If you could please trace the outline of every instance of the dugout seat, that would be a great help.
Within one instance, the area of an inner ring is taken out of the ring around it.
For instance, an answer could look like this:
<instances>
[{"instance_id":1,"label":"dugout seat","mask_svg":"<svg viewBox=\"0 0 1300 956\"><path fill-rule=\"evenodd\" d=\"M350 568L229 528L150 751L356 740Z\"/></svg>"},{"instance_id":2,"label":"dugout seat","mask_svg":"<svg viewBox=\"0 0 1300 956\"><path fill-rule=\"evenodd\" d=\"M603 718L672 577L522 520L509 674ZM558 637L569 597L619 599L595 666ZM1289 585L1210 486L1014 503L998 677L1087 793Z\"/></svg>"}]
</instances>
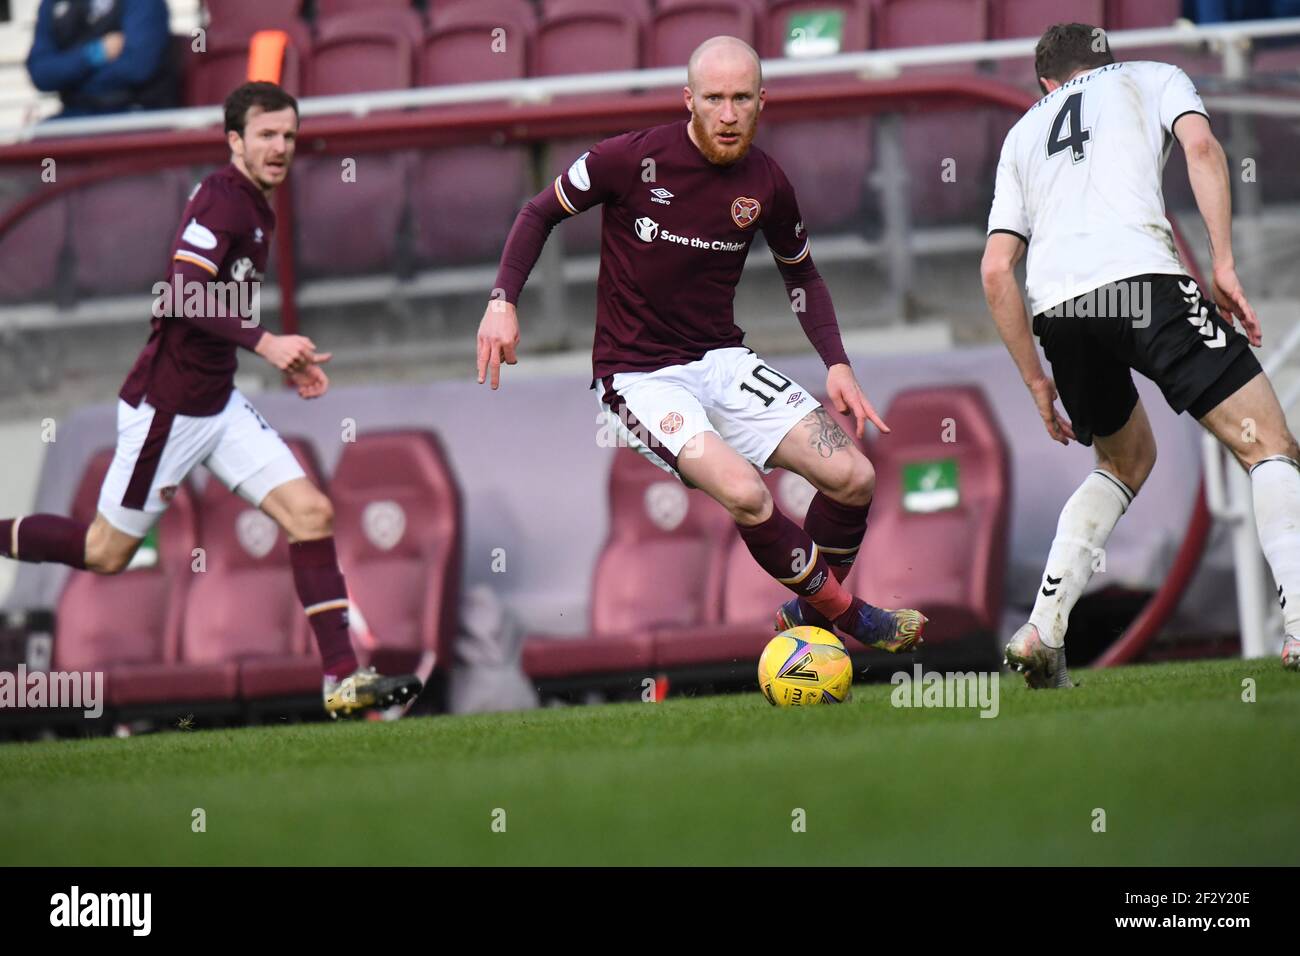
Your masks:
<instances>
[{"instance_id":1,"label":"dugout seat","mask_svg":"<svg viewBox=\"0 0 1300 956\"><path fill-rule=\"evenodd\" d=\"M714 36L727 35L738 37L757 49L761 46L757 32L763 7L752 0L662 0L648 28L645 43L645 67L652 68L686 64L692 52L701 42Z\"/></svg>"},{"instance_id":2,"label":"dugout seat","mask_svg":"<svg viewBox=\"0 0 1300 956\"><path fill-rule=\"evenodd\" d=\"M223 27L234 24L243 25L251 24L260 29L267 28L267 24L295 20L302 12L305 0L205 0L204 4L211 24ZM316 0L318 8L323 0Z\"/></svg>"},{"instance_id":3,"label":"dugout seat","mask_svg":"<svg viewBox=\"0 0 1300 956\"><path fill-rule=\"evenodd\" d=\"M773 620L777 608L792 596L792 592L777 582L758 565L741 536L730 528L725 545L726 553L718 624L656 629L653 634L654 662L656 669L669 670L705 666L737 666L749 672L773 634ZM799 475L776 468L764 480L776 506L793 521L802 525L816 489ZM856 440L853 424L823 401L828 411L870 458L872 454L870 443Z\"/></svg>"},{"instance_id":4,"label":"dugout seat","mask_svg":"<svg viewBox=\"0 0 1300 956\"><path fill-rule=\"evenodd\" d=\"M52 668L61 671L104 671L106 704L110 706L219 699L225 697L232 686L228 667L177 662L179 631L188 589L194 576L191 566L196 539L194 498L188 485L183 484L156 527L158 546L155 562L108 577L86 572L72 572L58 602ZM95 519L101 484L115 453L111 447L92 455L73 499L71 517L87 524ZM148 559L147 553L139 553L136 560Z\"/></svg>"},{"instance_id":5,"label":"dugout seat","mask_svg":"<svg viewBox=\"0 0 1300 956\"><path fill-rule=\"evenodd\" d=\"M716 623L719 618L723 565L734 526L726 511L700 491L687 489L680 481L655 466L627 447L615 451L609 481L609 532L597 561L592 585L590 634L580 638L530 638L524 645L523 668L532 679L552 679L588 674L644 671L652 662L652 628Z\"/></svg>"},{"instance_id":6,"label":"dugout seat","mask_svg":"<svg viewBox=\"0 0 1300 956\"><path fill-rule=\"evenodd\" d=\"M216 17L206 31L204 52L189 52L186 58L186 106L220 105L234 88L246 81L248 72L249 41L254 33L263 29L281 30L288 34L289 42L285 49L280 86L293 96L302 96L302 81L311 45L310 35L306 26L294 16L282 18L265 14L249 17Z\"/></svg>"},{"instance_id":7,"label":"dugout seat","mask_svg":"<svg viewBox=\"0 0 1300 956\"><path fill-rule=\"evenodd\" d=\"M297 161L292 189L298 228L295 235L299 266L307 278L391 271L397 258L399 233L406 203L412 158L408 152L369 152L355 154L355 176L345 177L342 156L305 157ZM423 24L414 9L382 9L346 12L320 20L304 82L305 96L327 96L411 88L418 73L417 59L423 38Z\"/></svg>"},{"instance_id":8,"label":"dugout seat","mask_svg":"<svg viewBox=\"0 0 1300 956\"><path fill-rule=\"evenodd\" d=\"M498 259L520 205L532 194L529 149L523 146L472 145L421 150L410 186L416 260L427 266ZM417 84L424 86L520 79L527 75L528 52L535 20L531 6L523 0L485 0L432 10L430 30L424 40ZM485 55L494 45L494 30L504 29L504 49ZM483 102L441 109L471 113L483 110Z\"/></svg>"},{"instance_id":9,"label":"dugout seat","mask_svg":"<svg viewBox=\"0 0 1300 956\"><path fill-rule=\"evenodd\" d=\"M187 664L223 664L231 670L230 696L255 697L278 696L320 689L321 671L315 641L295 589L286 535L273 521L209 475L198 499L199 538L207 569L193 578L182 623L179 658ZM310 480L320 486L320 471L310 447L301 439L285 439Z\"/></svg>"},{"instance_id":10,"label":"dugout seat","mask_svg":"<svg viewBox=\"0 0 1300 956\"><path fill-rule=\"evenodd\" d=\"M555 5L562 12L546 14L534 36L531 72L533 76L551 76L639 69L640 65L641 21L635 12L627 12L612 5L578 4ZM593 253L598 249L602 217L600 209L592 209L563 223L556 233L567 252ZM555 141L548 144L548 185L594 144L609 135L597 134L577 139ZM606 98L601 96L568 96L563 98L564 103L598 102Z\"/></svg>"},{"instance_id":11,"label":"dugout seat","mask_svg":"<svg viewBox=\"0 0 1300 956\"><path fill-rule=\"evenodd\" d=\"M910 389L896 394L884 416L893 431L888 440L873 445L877 482L870 531L848 580L852 590L871 604L888 608L915 607L929 617L922 654L939 657L951 652L969 660L993 663L1003 601L1003 581L1007 561L1011 486L1007 446L991 407L978 385Z\"/></svg>"},{"instance_id":12,"label":"dugout seat","mask_svg":"<svg viewBox=\"0 0 1300 956\"><path fill-rule=\"evenodd\" d=\"M910 208L917 224L985 219L992 196L992 175L1000 142L993 144L987 111L963 109L906 113L902 115L901 144L909 176ZM873 46L882 50L949 43L972 43L987 40L988 8L984 0L878 0ZM975 63L908 68L907 74L935 73L975 75ZM947 159L955 161L955 181L940 179Z\"/></svg>"},{"instance_id":13,"label":"dugout seat","mask_svg":"<svg viewBox=\"0 0 1300 956\"><path fill-rule=\"evenodd\" d=\"M871 157L871 117L762 121L757 144L775 158L796 190L803 218L813 236L832 230L861 231L869 213L867 182ZM759 52L766 58L806 58L842 52L866 51L870 46L871 26L868 0L780 0L770 5L761 32L763 39ZM781 88L829 82L830 77L783 78L767 84L771 101L779 101Z\"/></svg>"},{"instance_id":14,"label":"dugout seat","mask_svg":"<svg viewBox=\"0 0 1300 956\"><path fill-rule=\"evenodd\" d=\"M420 666L450 669L459 621L460 579L462 560L462 499L448 457L436 435L422 430L369 433L346 445L331 482L339 555L353 600L364 617L371 637L361 649L365 661L388 673L418 672Z\"/></svg>"}]
</instances>

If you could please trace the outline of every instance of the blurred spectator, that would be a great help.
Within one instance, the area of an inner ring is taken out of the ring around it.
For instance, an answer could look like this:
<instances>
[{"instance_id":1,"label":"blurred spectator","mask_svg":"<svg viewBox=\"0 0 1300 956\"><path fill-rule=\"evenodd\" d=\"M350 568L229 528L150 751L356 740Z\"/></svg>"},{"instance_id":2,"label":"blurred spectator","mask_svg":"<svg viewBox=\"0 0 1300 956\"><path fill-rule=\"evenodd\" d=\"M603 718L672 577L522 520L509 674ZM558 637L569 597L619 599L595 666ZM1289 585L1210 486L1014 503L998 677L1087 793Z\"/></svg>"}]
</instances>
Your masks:
<instances>
[{"instance_id":1,"label":"blurred spectator","mask_svg":"<svg viewBox=\"0 0 1300 956\"><path fill-rule=\"evenodd\" d=\"M42 91L59 92L63 105L62 117L81 116L178 105L178 84L171 49L167 0L41 0L27 67L35 86Z\"/></svg>"}]
</instances>

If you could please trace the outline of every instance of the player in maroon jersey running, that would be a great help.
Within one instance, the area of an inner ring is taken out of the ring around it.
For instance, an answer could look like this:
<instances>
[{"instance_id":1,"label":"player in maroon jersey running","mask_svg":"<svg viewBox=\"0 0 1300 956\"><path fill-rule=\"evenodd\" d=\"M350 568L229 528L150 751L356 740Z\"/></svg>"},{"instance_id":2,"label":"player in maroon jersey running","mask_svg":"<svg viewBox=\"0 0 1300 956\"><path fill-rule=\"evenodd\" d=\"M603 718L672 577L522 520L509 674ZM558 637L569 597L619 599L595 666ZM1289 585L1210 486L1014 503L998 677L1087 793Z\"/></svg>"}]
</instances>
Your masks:
<instances>
[{"instance_id":1,"label":"player in maroon jersey running","mask_svg":"<svg viewBox=\"0 0 1300 956\"><path fill-rule=\"evenodd\" d=\"M264 273L275 220L268 198L285 179L295 153L298 117L296 100L272 83L247 83L234 90L225 102L225 128L232 162L206 177L192 193L173 244L172 277L159 285L149 339L119 393L117 450L101 489L97 515L90 527L66 517L39 514L0 521L0 555L31 562L52 561L103 574L121 573L186 476L201 462L228 487L276 521L289 538L293 577L323 657L325 710L332 716L398 703L420 691L415 676L387 677L359 667L349 640L347 590L338 565L332 531L333 510L327 497L309 481L290 450L234 385L238 346L252 351L289 376L303 399L324 395L329 381L321 366L331 358L302 335L272 335L239 310L227 315L224 304L252 302L249 292Z\"/></svg>"},{"instance_id":2,"label":"player in maroon jersey running","mask_svg":"<svg viewBox=\"0 0 1300 956\"><path fill-rule=\"evenodd\" d=\"M776 162L751 144L765 97L758 56L735 37L715 37L700 45L691 55L684 97L690 119L614 137L597 144L521 210L506 242L495 289L478 331L478 380L499 387L500 363L515 364L519 334L516 301L551 229L565 218L600 204L604 205L592 385L613 427L648 459L713 497L729 510L757 563L795 594L777 613L777 630L799 625L834 626L864 644L896 653L917 644L927 619L917 611L876 609L841 587L863 539L876 476L869 461L813 396L742 345L743 333L733 322L733 297L753 235L762 229L808 338L828 368L826 393L841 412L853 412L860 438L867 420L888 433L849 368L828 290L810 258L810 246L792 188ZM802 529L778 509L758 472L774 466L800 474L817 488Z\"/></svg>"}]
</instances>

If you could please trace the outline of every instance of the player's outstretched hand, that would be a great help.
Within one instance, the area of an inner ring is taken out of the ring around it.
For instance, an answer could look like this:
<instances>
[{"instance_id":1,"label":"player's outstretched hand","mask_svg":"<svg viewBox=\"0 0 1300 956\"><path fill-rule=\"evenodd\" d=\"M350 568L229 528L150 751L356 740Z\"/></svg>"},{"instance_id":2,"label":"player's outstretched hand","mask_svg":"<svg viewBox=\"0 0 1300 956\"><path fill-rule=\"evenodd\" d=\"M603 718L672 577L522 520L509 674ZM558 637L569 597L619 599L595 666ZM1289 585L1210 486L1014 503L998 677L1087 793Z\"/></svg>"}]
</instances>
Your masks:
<instances>
[{"instance_id":1,"label":"player's outstretched hand","mask_svg":"<svg viewBox=\"0 0 1300 956\"><path fill-rule=\"evenodd\" d=\"M516 309L514 305L500 298L494 298L489 304L481 321L477 337L477 382L482 385L490 368L490 387L494 390L499 388L501 363L517 364L516 350L520 337Z\"/></svg>"},{"instance_id":2,"label":"player's outstretched hand","mask_svg":"<svg viewBox=\"0 0 1300 956\"><path fill-rule=\"evenodd\" d=\"M1216 267L1213 273L1211 289L1213 299L1221 314L1236 318L1245 332L1251 345L1259 348L1262 342L1262 328L1244 293L1233 266Z\"/></svg>"},{"instance_id":3,"label":"player's outstretched hand","mask_svg":"<svg viewBox=\"0 0 1300 956\"><path fill-rule=\"evenodd\" d=\"M859 440L864 437L866 420L872 422L881 433L888 434L890 429L877 414L874 408L863 392L850 366L843 364L837 364L828 369L827 382L827 393L829 398L839 412L846 414L852 413L856 422L856 433Z\"/></svg>"},{"instance_id":4,"label":"player's outstretched hand","mask_svg":"<svg viewBox=\"0 0 1300 956\"><path fill-rule=\"evenodd\" d=\"M320 364L330 359L330 353L317 354L315 345L308 337L297 335L277 335L270 333L264 333L254 351L279 370L292 373L301 371L313 364Z\"/></svg>"},{"instance_id":5,"label":"player's outstretched hand","mask_svg":"<svg viewBox=\"0 0 1300 956\"><path fill-rule=\"evenodd\" d=\"M304 399L313 399L324 395L329 386L329 378L319 364L312 363L301 371L289 373L289 381L297 390L300 397ZM328 353L317 358L328 361Z\"/></svg>"},{"instance_id":6,"label":"player's outstretched hand","mask_svg":"<svg viewBox=\"0 0 1300 956\"><path fill-rule=\"evenodd\" d=\"M1077 440L1070 423L1057 412L1054 404L1057 397L1057 391L1052 379L1045 377L1032 382L1028 385L1039 413L1051 439L1067 446L1070 440Z\"/></svg>"}]
</instances>

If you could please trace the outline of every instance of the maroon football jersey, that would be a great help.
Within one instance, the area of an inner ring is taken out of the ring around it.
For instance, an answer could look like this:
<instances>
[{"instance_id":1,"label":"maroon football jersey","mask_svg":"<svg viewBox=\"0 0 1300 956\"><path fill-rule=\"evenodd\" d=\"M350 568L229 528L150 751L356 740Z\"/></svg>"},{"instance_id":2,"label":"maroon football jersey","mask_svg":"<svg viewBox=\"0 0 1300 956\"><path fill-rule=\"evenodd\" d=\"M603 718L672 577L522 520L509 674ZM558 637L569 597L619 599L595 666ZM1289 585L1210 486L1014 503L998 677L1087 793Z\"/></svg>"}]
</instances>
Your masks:
<instances>
[{"instance_id":1,"label":"maroon football jersey","mask_svg":"<svg viewBox=\"0 0 1300 956\"><path fill-rule=\"evenodd\" d=\"M134 408L144 399L159 410L190 416L209 416L223 411L232 390L237 363L236 347L254 348L264 332L260 327L246 327L238 315L220 314L187 315L181 295L174 295L170 314L153 315L149 339L118 394ZM259 282L265 271L275 218L263 192L231 163L203 179L189 199L174 241L172 260L165 281L175 293L192 287L190 283L235 283L227 298L250 301L253 283Z\"/></svg>"},{"instance_id":2,"label":"maroon football jersey","mask_svg":"<svg viewBox=\"0 0 1300 956\"><path fill-rule=\"evenodd\" d=\"M552 184L559 206L571 214L604 204L592 373L598 379L620 371L646 371L697 360L710 350L741 345L744 335L732 316L734 295L754 234L761 229L778 263L792 265L806 259L810 248L792 188L779 166L756 146L730 167L711 164L689 138L687 121L679 121L610 138L594 146ZM526 276L507 263L501 278L507 300L514 302Z\"/></svg>"}]
</instances>

